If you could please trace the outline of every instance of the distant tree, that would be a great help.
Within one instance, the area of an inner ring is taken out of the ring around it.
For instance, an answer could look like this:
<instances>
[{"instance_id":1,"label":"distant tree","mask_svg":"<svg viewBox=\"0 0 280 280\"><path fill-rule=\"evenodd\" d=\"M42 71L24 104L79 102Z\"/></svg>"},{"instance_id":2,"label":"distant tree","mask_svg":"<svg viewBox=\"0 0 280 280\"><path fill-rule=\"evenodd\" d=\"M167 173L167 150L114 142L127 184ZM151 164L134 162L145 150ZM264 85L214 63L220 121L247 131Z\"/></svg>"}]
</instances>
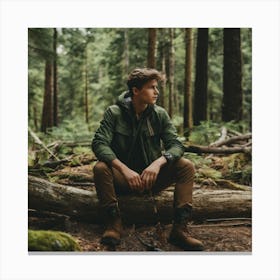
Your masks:
<instances>
[{"instance_id":1,"label":"distant tree","mask_svg":"<svg viewBox=\"0 0 280 280\"><path fill-rule=\"evenodd\" d=\"M171 118L172 117L173 117L174 97L174 79L175 61L175 57L174 38L174 30L175 29L171 28L169 30L169 48L168 67L168 73L169 93L169 103L168 112Z\"/></svg>"},{"instance_id":2,"label":"distant tree","mask_svg":"<svg viewBox=\"0 0 280 280\"><path fill-rule=\"evenodd\" d=\"M196 56L196 71L195 82L194 105L194 124L199 126L200 121L207 120L207 95L208 75L207 70L208 72L208 28L199 28L198 31L197 41Z\"/></svg>"},{"instance_id":3,"label":"distant tree","mask_svg":"<svg viewBox=\"0 0 280 280\"><path fill-rule=\"evenodd\" d=\"M89 113L88 90L88 62L87 49L85 49L85 106L84 104L85 108L85 120L88 125L89 123Z\"/></svg>"},{"instance_id":4,"label":"distant tree","mask_svg":"<svg viewBox=\"0 0 280 280\"><path fill-rule=\"evenodd\" d=\"M241 47L240 32L240 28L224 28L224 60L223 91L222 118L223 121L238 121L242 120L242 101L243 97L242 88L242 80L241 57Z\"/></svg>"},{"instance_id":5,"label":"distant tree","mask_svg":"<svg viewBox=\"0 0 280 280\"><path fill-rule=\"evenodd\" d=\"M155 28L149 28L148 31L148 51L147 62L147 66L150 68L155 68L156 66L156 57L155 59L156 51L156 41L157 29Z\"/></svg>"},{"instance_id":6,"label":"distant tree","mask_svg":"<svg viewBox=\"0 0 280 280\"><path fill-rule=\"evenodd\" d=\"M250 129L251 129L252 123L252 29L250 28L243 28L239 31L241 31L241 35L242 67L242 92L243 96L242 109L242 119L248 122L249 128Z\"/></svg>"},{"instance_id":7,"label":"distant tree","mask_svg":"<svg viewBox=\"0 0 280 280\"><path fill-rule=\"evenodd\" d=\"M125 68L124 72L127 74L129 71L129 33L127 28L125 29L124 30L124 70Z\"/></svg>"},{"instance_id":8,"label":"distant tree","mask_svg":"<svg viewBox=\"0 0 280 280\"><path fill-rule=\"evenodd\" d=\"M58 96L57 77L57 29L55 28L53 28L53 69L53 124L54 126L58 126Z\"/></svg>"},{"instance_id":9,"label":"distant tree","mask_svg":"<svg viewBox=\"0 0 280 280\"><path fill-rule=\"evenodd\" d=\"M165 107L165 103L166 83L166 71L167 73L166 67L168 54L167 53L168 47L166 43L167 40L166 35L166 29L162 28L160 29L158 29L158 55L157 67L161 72L163 76L163 79L159 86L160 92L159 100L159 104L163 107Z\"/></svg>"},{"instance_id":10,"label":"distant tree","mask_svg":"<svg viewBox=\"0 0 280 280\"><path fill-rule=\"evenodd\" d=\"M43 61L45 65L44 70L44 89L42 109L41 126L41 131L46 132L48 127L49 128L53 126L53 75L53 61L54 57L53 46L53 30L49 28L30 28L28 31L28 42L29 56L35 58L39 61ZM36 128L38 126L37 121L37 110L33 110L34 114L34 122Z\"/></svg>"},{"instance_id":11,"label":"distant tree","mask_svg":"<svg viewBox=\"0 0 280 280\"><path fill-rule=\"evenodd\" d=\"M222 118L221 113L222 100L223 82L223 28L209 28L208 59L208 97L207 101L208 105L208 117L210 121L216 122L220 122Z\"/></svg>"},{"instance_id":12,"label":"distant tree","mask_svg":"<svg viewBox=\"0 0 280 280\"><path fill-rule=\"evenodd\" d=\"M192 67L192 46L193 48L192 39L192 29L190 28L186 28L185 31L185 84L184 105L184 130L188 129L189 131L191 130L193 125L192 112L192 88L191 84L192 80L191 81Z\"/></svg>"},{"instance_id":13,"label":"distant tree","mask_svg":"<svg viewBox=\"0 0 280 280\"><path fill-rule=\"evenodd\" d=\"M65 71L60 71L60 78L63 82L60 86L60 92L59 105L64 108L60 113L61 119L66 120L77 118L84 119L85 121L85 77L84 79L85 73L86 49L88 41L87 34L86 30L77 28L73 29L64 29L63 27L62 31L63 53L60 60L61 63L60 68Z\"/></svg>"},{"instance_id":14,"label":"distant tree","mask_svg":"<svg viewBox=\"0 0 280 280\"><path fill-rule=\"evenodd\" d=\"M48 59L47 59L45 63L45 80L43 106L41 124L41 131L45 133L46 133L47 129L52 127L53 125L53 110L52 103L52 86L53 88L52 79L52 71L53 67L52 60Z\"/></svg>"}]
</instances>

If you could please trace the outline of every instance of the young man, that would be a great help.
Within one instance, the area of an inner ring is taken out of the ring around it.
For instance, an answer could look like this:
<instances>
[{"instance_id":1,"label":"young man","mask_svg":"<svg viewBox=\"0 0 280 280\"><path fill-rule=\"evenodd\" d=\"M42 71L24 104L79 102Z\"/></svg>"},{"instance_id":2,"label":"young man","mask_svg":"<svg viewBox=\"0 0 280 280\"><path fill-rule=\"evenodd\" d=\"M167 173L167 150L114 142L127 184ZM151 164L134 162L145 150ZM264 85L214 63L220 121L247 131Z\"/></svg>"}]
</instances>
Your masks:
<instances>
[{"instance_id":1,"label":"young man","mask_svg":"<svg viewBox=\"0 0 280 280\"><path fill-rule=\"evenodd\" d=\"M176 131L165 109L155 104L159 96L158 83L161 79L160 73L156 69L136 68L130 74L127 81L128 91L119 96L115 105L110 106L106 111L92 142L92 148L99 161L94 168L94 176L97 194L105 215L106 229L101 240L102 244L114 245L119 244L122 231L122 225L116 192L142 192L150 190L155 193L175 183L174 200L174 222L169 238L170 242L177 245L186 250L203 250L203 246L200 241L190 236L187 227L187 223L191 216L192 204L192 192L194 176L194 167L192 163L183 157L184 147L178 139ZM161 142L164 148L163 152Z\"/></svg>"}]
</instances>

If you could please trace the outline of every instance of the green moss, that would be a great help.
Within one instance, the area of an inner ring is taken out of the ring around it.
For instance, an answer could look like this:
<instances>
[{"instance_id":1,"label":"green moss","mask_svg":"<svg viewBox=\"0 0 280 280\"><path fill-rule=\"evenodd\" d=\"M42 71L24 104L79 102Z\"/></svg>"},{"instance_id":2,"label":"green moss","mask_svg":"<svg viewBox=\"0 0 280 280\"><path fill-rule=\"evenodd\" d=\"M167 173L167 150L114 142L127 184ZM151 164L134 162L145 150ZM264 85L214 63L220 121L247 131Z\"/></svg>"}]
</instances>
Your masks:
<instances>
[{"instance_id":1,"label":"green moss","mask_svg":"<svg viewBox=\"0 0 280 280\"><path fill-rule=\"evenodd\" d=\"M220 179L222 176L221 172L218 171L212 168L199 168L197 174L198 178L208 178L206 179L210 178L215 180L216 179Z\"/></svg>"},{"instance_id":2,"label":"green moss","mask_svg":"<svg viewBox=\"0 0 280 280\"><path fill-rule=\"evenodd\" d=\"M74 240L72 236L63 232L56 231L36 230L28 230L28 250L31 251L81 251L81 249L78 243Z\"/></svg>"},{"instance_id":3,"label":"green moss","mask_svg":"<svg viewBox=\"0 0 280 280\"><path fill-rule=\"evenodd\" d=\"M74 147L73 152L73 154L86 154L92 156L92 151L90 147L85 147L77 146L79 147Z\"/></svg>"},{"instance_id":4,"label":"green moss","mask_svg":"<svg viewBox=\"0 0 280 280\"><path fill-rule=\"evenodd\" d=\"M73 166L71 167L76 166L80 166L81 164L81 159L80 161L79 157L74 157L69 164L69 166Z\"/></svg>"},{"instance_id":5,"label":"green moss","mask_svg":"<svg viewBox=\"0 0 280 280\"><path fill-rule=\"evenodd\" d=\"M224 167L222 172L225 179L233 180L238 183L247 185L251 185L252 169L252 163L251 156L250 154L246 154L242 153L244 154L234 154L223 158L224 163Z\"/></svg>"}]
</instances>

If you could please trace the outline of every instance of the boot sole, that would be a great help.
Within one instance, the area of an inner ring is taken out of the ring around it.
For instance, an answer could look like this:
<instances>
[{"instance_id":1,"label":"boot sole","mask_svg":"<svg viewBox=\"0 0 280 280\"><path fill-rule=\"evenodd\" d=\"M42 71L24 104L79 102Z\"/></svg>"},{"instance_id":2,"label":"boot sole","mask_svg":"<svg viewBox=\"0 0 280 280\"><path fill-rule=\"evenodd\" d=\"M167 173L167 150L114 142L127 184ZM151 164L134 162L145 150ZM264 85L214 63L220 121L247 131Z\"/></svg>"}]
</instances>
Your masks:
<instances>
[{"instance_id":1,"label":"boot sole","mask_svg":"<svg viewBox=\"0 0 280 280\"><path fill-rule=\"evenodd\" d=\"M189 251L204 251L204 247L202 246L198 246L194 247L194 246L181 245L181 243L175 240L169 238L168 241L169 243L178 247L184 250Z\"/></svg>"}]
</instances>

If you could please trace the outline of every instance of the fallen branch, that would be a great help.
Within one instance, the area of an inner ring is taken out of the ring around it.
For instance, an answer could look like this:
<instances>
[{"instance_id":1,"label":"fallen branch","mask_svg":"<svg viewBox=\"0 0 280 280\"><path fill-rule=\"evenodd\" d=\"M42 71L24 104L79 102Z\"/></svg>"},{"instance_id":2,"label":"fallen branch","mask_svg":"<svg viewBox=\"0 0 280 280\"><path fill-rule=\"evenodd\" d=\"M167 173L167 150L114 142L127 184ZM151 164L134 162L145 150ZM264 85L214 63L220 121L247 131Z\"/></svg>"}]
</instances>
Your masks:
<instances>
[{"instance_id":1,"label":"fallen branch","mask_svg":"<svg viewBox=\"0 0 280 280\"><path fill-rule=\"evenodd\" d=\"M35 143L41 146L53 157L58 161L60 160L57 156L53 154L51 150L42 142L36 134L32 131L30 127L29 126L28 130L32 138L34 139Z\"/></svg>"},{"instance_id":2,"label":"fallen branch","mask_svg":"<svg viewBox=\"0 0 280 280\"><path fill-rule=\"evenodd\" d=\"M209 146L212 147L219 146L220 143L226 140L227 134L227 129L224 127L222 127L221 130L221 134L220 138L216 141L210 144Z\"/></svg>"},{"instance_id":3,"label":"fallen branch","mask_svg":"<svg viewBox=\"0 0 280 280\"><path fill-rule=\"evenodd\" d=\"M188 145L190 146L185 146L185 152L195 153L200 154L207 153L220 154L224 154L243 153L250 153L251 151L251 147L222 147L224 148L218 147L214 147L195 145Z\"/></svg>"},{"instance_id":4,"label":"fallen branch","mask_svg":"<svg viewBox=\"0 0 280 280\"><path fill-rule=\"evenodd\" d=\"M194 225L190 225L190 228L199 228L203 227L201 228L208 227L226 227L243 226L249 226L249 228L252 224L248 222L237 222L235 223L226 223L212 224L208 224Z\"/></svg>"},{"instance_id":5,"label":"fallen branch","mask_svg":"<svg viewBox=\"0 0 280 280\"><path fill-rule=\"evenodd\" d=\"M235 143L239 141L242 141L247 140L252 138L252 134L250 133L242 135L232 137L228 139L223 140L225 141L220 141L214 146L219 147L225 145L229 145Z\"/></svg>"}]
</instances>

